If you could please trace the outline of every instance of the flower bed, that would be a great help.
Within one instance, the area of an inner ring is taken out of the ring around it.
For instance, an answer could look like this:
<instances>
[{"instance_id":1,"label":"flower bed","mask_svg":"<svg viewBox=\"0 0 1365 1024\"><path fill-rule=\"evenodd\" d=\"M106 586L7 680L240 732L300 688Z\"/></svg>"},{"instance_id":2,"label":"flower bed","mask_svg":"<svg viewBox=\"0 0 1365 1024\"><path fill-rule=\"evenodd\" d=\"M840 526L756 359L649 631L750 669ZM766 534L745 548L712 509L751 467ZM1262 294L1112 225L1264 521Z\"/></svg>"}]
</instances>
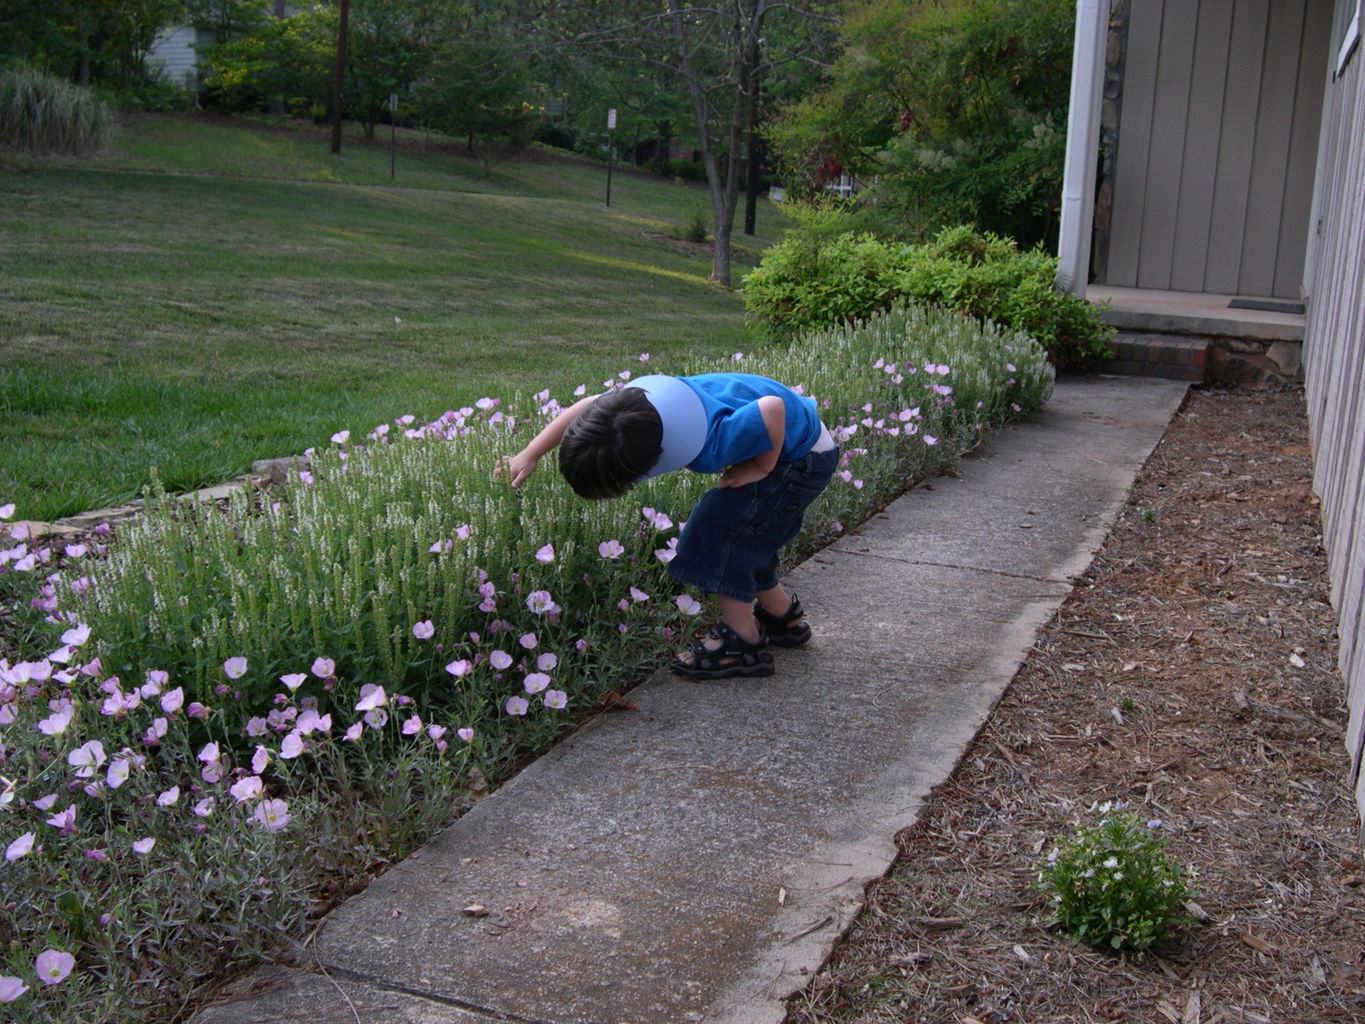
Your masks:
<instances>
[{"instance_id":1,"label":"flower bed","mask_svg":"<svg viewBox=\"0 0 1365 1024\"><path fill-rule=\"evenodd\" d=\"M689 472L656 477L617 502L582 503L549 466L516 492L489 471L571 397L544 392L530 398L489 398L424 424L405 416L359 440L339 435L275 491L237 494L223 513L152 494L144 517L109 539L107 551L41 549L15 527L0 558L0 598L12 606L6 633L13 657L0 661L0 831L7 910L0 927L9 963L0 962L0 999L19 1020L166 1018L199 981L299 933L315 906L343 896L447 823L469 791L506 775L515 758L540 750L611 691L631 686L698 624L703 606L668 580L665 568L688 510L710 481ZM839 476L809 513L798 553L810 552L975 445L983 430L1040 406L1050 391L1053 373L1037 343L951 313L909 307L747 356L736 353L729 368L772 376L815 396L845 451ZM636 367L685 375L720 366Z\"/></svg>"}]
</instances>

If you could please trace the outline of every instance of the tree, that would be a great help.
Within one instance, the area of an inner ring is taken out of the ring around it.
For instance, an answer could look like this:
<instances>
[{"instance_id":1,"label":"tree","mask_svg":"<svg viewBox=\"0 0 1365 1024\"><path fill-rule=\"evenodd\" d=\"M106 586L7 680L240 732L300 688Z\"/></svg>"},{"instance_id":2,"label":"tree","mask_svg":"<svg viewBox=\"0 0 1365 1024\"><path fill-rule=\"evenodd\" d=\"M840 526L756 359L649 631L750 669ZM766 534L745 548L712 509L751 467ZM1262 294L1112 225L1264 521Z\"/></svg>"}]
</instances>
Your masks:
<instances>
[{"instance_id":1,"label":"tree","mask_svg":"<svg viewBox=\"0 0 1365 1024\"><path fill-rule=\"evenodd\" d=\"M143 60L158 31L184 15L184 0L45 0L40 4L30 0L0 0L0 62L21 61L83 86L100 85L121 90L146 82L148 73Z\"/></svg>"},{"instance_id":2,"label":"tree","mask_svg":"<svg viewBox=\"0 0 1365 1024\"><path fill-rule=\"evenodd\" d=\"M1056 226L1070 77L1073 0L858 0L839 31L842 51L820 90L786 107L768 133L793 192L818 192L830 177L845 169L875 182L869 214L883 232L921 238L948 224L974 222L983 229L1014 238L1026 247L1051 236Z\"/></svg>"},{"instance_id":3,"label":"tree","mask_svg":"<svg viewBox=\"0 0 1365 1024\"><path fill-rule=\"evenodd\" d=\"M732 235L745 137L757 102L759 79L781 90L795 71L805 75L806 62L817 60L830 40L826 30L839 4L834 0L807 0L803 3L781 3L774 0L721 0L708 6L669 0L659 9L641 11L638 3L602 1L590 12L595 24L564 35L593 64L632 61L650 66L673 89L685 96L711 195L713 226L712 280L730 286Z\"/></svg>"}]
</instances>

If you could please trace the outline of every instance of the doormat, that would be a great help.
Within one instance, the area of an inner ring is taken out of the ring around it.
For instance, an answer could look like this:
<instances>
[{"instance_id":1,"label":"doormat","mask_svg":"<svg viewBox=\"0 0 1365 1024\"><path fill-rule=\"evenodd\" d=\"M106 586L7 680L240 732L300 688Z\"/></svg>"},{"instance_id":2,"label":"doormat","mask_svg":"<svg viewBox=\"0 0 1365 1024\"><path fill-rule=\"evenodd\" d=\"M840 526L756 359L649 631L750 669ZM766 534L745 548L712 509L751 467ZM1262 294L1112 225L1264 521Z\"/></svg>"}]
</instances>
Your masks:
<instances>
[{"instance_id":1,"label":"doormat","mask_svg":"<svg viewBox=\"0 0 1365 1024\"><path fill-rule=\"evenodd\" d=\"M1243 309L1261 311L1267 311L1292 314L1305 314L1305 307L1302 303L1286 301L1234 298L1228 304L1230 309Z\"/></svg>"}]
</instances>

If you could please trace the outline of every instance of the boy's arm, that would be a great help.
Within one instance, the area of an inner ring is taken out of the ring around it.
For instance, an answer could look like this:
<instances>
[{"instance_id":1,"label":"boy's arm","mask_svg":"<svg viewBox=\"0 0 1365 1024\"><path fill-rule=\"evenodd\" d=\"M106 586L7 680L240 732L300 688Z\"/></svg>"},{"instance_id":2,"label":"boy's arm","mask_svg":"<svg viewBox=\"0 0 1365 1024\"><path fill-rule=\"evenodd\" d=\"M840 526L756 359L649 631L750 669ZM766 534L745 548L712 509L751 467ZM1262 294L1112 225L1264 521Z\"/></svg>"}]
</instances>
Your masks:
<instances>
[{"instance_id":1,"label":"boy's arm","mask_svg":"<svg viewBox=\"0 0 1365 1024\"><path fill-rule=\"evenodd\" d=\"M762 479L770 473L778 460L785 435L785 408L781 398L774 396L765 396L757 400L758 409L772 445L770 449L728 468L721 474L717 486L723 488L741 487Z\"/></svg>"},{"instance_id":2,"label":"boy's arm","mask_svg":"<svg viewBox=\"0 0 1365 1024\"><path fill-rule=\"evenodd\" d=\"M500 476L504 470L508 473L510 485L514 488L519 487L535 470L540 459L558 445L569 425L598 396L592 395L581 399L557 415L516 455L504 457L494 469L494 477Z\"/></svg>"}]
</instances>

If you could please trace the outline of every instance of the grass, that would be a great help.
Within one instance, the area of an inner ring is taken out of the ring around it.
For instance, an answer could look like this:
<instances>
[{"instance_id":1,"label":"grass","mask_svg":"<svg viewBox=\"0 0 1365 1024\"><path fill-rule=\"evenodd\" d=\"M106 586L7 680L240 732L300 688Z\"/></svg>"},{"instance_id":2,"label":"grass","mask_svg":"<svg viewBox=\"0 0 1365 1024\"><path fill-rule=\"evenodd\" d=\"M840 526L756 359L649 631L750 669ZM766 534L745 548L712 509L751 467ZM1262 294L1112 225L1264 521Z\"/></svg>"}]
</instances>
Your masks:
<instances>
[{"instance_id":1,"label":"grass","mask_svg":"<svg viewBox=\"0 0 1365 1024\"><path fill-rule=\"evenodd\" d=\"M339 159L331 157L323 130L286 130L216 118L142 118L125 126L117 154L72 165L30 159L0 177L0 435L0 499L16 502L21 518L52 519L136 496L156 471L169 489L188 489L237 475L258 458L291 454L324 442L337 430L363 431L406 412L428 419L492 391L597 382L646 350L662 372L687 357L719 354L748 346L740 296L708 283L709 258L681 249L665 237L698 201L697 188L635 174L616 176L611 208L604 207L605 169L538 150L524 160L495 162L487 179L458 148L436 148L407 133L391 185L387 146L348 139ZM758 240L737 238L736 263L751 266L783 225L765 206Z\"/></svg>"}]
</instances>

